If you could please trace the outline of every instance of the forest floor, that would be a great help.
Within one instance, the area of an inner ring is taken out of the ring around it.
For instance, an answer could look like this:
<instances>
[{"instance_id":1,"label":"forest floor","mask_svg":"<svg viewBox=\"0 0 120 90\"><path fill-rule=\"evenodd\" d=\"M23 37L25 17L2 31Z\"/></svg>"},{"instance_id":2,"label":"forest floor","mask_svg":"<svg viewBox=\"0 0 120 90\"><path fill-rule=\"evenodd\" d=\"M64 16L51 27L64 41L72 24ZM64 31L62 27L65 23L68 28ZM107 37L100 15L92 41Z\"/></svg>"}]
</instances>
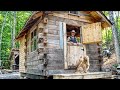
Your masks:
<instances>
[{"instance_id":1,"label":"forest floor","mask_svg":"<svg viewBox=\"0 0 120 90\"><path fill-rule=\"evenodd\" d=\"M111 69L112 66L117 63L115 54L112 54L110 58L108 60L108 57L105 57L103 60L104 63L102 67L104 71L106 69Z\"/></svg>"},{"instance_id":2,"label":"forest floor","mask_svg":"<svg viewBox=\"0 0 120 90\"><path fill-rule=\"evenodd\" d=\"M18 72L14 72L10 73L6 73L4 74L0 73L0 79L20 79L20 73Z\"/></svg>"}]
</instances>

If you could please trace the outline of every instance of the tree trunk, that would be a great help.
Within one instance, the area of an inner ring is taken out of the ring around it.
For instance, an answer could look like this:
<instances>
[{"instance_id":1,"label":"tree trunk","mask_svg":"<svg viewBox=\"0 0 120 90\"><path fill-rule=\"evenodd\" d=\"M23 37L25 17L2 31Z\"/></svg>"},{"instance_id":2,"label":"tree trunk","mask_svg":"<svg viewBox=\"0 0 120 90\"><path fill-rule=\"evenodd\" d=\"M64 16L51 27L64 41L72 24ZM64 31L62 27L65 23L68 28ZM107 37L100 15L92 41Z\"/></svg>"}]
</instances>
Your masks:
<instances>
[{"instance_id":1,"label":"tree trunk","mask_svg":"<svg viewBox=\"0 0 120 90\"><path fill-rule=\"evenodd\" d=\"M117 38L118 34L117 36L118 33L116 32L117 30L115 23L113 12L114 11L109 11L109 15L110 21L111 21L113 25L112 26L112 31L114 42L115 51L117 60L117 63L120 64L120 55L119 50L118 37Z\"/></svg>"},{"instance_id":2,"label":"tree trunk","mask_svg":"<svg viewBox=\"0 0 120 90\"><path fill-rule=\"evenodd\" d=\"M2 41L2 35L3 31L6 21L6 19L8 12L6 12L3 22L1 29L0 38L0 61L1 59L1 53Z\"/></svg>"},{"instance_id":3,"label":"tree trunk","mask_svg":"<svg viewBox=\"0 0 120 90\"><path fill-rule=\"evenodd\" d=\"M15 48L15 37L16 25L16 11L14 11L14 16L13 29L13 48Z\"/></svg>"}]
</instances>

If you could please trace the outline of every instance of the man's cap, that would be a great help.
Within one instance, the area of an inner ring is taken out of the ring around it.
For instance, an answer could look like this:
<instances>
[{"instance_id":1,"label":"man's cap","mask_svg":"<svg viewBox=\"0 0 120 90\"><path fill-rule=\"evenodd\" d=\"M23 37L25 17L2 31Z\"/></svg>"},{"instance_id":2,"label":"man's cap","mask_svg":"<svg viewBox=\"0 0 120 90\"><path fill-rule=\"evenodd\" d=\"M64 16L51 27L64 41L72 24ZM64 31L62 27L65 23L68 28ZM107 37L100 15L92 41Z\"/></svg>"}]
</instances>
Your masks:
<instances>
[{"instance_id":1,"label":"man's cap","mask_svg":"<svg viewBox=\"0 0 120 90\"><path fill-rule=\"evenodd\" d=\"M76 33L75 30L73 30L70 32Z\"/></svg>"}]
</instances>

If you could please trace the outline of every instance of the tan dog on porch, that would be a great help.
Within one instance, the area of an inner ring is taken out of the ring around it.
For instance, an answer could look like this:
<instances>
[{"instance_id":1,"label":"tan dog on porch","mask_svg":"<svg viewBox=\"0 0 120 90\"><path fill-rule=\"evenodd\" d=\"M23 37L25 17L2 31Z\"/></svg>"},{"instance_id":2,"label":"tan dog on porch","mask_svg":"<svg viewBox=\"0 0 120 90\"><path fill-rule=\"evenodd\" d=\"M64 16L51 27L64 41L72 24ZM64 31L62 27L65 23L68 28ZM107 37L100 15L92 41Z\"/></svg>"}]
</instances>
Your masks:
<instances>
[{"instance_id":1,"label":"tan dog on porch","mask_svg":"<svg viewBox=\"0 0 120 90\"><path fill-rule=\"evenodd\" d=\"M89 62L89 58L86 54L85 56L81 56L78 61L76 67L77 65L77 71L76 69L75 73L87 73L88 70L90 65Z\"/></svg>"}]
</instances>

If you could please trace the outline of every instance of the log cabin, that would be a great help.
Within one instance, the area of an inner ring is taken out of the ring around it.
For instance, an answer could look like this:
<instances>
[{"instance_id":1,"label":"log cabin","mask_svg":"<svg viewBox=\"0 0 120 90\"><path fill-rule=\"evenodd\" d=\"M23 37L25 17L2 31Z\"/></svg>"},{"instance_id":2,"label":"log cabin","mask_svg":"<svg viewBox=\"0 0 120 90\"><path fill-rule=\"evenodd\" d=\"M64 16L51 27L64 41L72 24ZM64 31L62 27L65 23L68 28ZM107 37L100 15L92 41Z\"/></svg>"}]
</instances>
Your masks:
<instances>
[{"instance_id":1,"label":"log cabin","mask_svg":"<svg viewBox=\"0 0 120 90\"><path fill-rule=\"evenodd\" d=\"M90 60L90 65L89 72L98 72L102 71L101 67L102 63L102 58L101 54L102 46L102 30L108 27L111 27L112 24L106 16L100 11L34 11L32 15L30 17L25 24L25 25L18 35L17 34L16 41L20 41L19 55L20 55L19 68L19 72L20 72L22 77L33 78L38 78L38 79L42 78L46 78L53 77L54 74L73 74L75 71L75 64L79 57L81 55L85 54L89 56ZM70 35L70 31L74 29L76 32L76 36L79 42L80 43L84 45L82 46L67 45L67 39Z\"/></svg>"}]
</instances>

